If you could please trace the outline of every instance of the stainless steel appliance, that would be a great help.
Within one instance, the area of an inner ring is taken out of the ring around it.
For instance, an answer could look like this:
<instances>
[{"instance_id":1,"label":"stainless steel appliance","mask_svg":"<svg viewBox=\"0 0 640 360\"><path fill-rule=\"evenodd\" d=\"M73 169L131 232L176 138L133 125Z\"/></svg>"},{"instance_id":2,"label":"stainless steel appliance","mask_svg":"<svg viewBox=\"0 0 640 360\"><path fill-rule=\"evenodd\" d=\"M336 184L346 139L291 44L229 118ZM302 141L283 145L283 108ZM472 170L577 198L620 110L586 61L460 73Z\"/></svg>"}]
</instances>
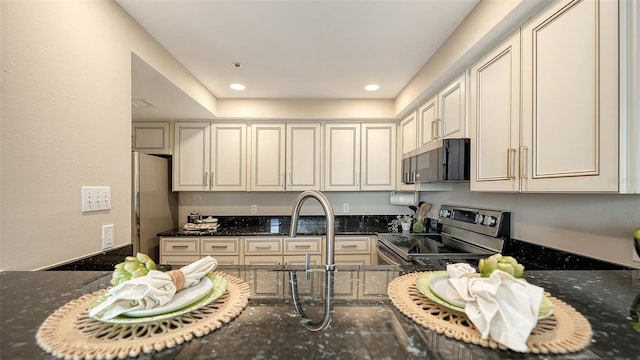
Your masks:
<instances>
[{"instance_id":1,"label":"stainless steel appliance","mask_svg":"<svg viewBox=\"0 0 640 360\"><path fill-rule=\"evenodd\" d=\"M150 256L155 262L159 262L159 240L156 234L160 232L175 229L178 223L178 204L177 193L171 192L170 175L171 167L169 158L160 157L137 152L132 152L132 241L134 248L134 253L141 252Z\"/></svg>"},{"instance_id":2,"label":"stainless steel appliance","mask_svg":"<svg viewBox=\"0 0 640 360\"><path fill-rule=\"evenodd\" d=\"M470 170L470 139L466 138L459 138L455 139L442 139L408 154L403 160L402 164L403 180L404 183L427 183L450 182L460 182L469 180Z\"/></svg>"},{"instance_id":3,"label":"stainless steel appliance","mask_svg":"<svg viewBox=\"0 0 640 360\"><path fill-rule=\"evenodd\" d=\"M510 238L510 212L497 210L490 210L448 205L442 205L439 212L439 220L441 227L440 232L419 234L411 233L391 233L379 234L377 249L379 264L407 265L412 264L426 265L432 270L444 270L447 264L458 262L465 262L476 261L497 252L504 252Z\"/></svg>"}]
</instances>

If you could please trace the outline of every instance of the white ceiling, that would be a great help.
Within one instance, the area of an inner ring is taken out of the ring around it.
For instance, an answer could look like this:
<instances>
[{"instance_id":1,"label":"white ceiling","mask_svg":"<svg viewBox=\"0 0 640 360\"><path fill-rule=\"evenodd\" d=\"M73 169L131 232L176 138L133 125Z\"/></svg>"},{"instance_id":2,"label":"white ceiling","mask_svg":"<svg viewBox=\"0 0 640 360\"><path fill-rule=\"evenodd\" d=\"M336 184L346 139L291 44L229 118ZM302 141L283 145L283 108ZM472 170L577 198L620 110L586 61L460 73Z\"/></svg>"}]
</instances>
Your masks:
<instances>
[{"instance_id":1,"label":"white ceiling","mask_svg":"<svg viewBox=\"0 0 640 360\"><path fill-rule=\"evenodd\" d=\"M166 0L161 1L115 0L126 11L218 98L260 98L365 99L370 98L393 99L412 78L480 0L391 0L387 1L363 0L331 0L321 1L305 0L271 1ZM136 76L134 67L133 97L146 97L145 92L158 91L158 84L145 84L145 76ZM248 88L240 93L230 89L229 83L241 82ZM369 83L377 83L382 87L376 92L367 92L362 88ZM243 66L238 69L231 65L236 61Z\"/></svg>"}]
</instances>

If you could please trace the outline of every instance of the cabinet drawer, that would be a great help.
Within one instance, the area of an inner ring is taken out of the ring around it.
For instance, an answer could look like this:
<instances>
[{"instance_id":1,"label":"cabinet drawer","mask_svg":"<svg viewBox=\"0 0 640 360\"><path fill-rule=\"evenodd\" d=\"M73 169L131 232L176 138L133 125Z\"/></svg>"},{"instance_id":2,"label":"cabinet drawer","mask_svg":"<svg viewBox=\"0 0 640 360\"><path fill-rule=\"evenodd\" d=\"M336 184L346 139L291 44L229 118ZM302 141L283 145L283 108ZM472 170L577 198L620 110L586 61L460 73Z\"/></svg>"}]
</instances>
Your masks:
<instances>
[{"instance_id":1,"label":"cabinet drawer","mask_svg":"<svg viewBox=\"0 0 640 360\"><path fill-rule=\"evenodd\" d=\"M167 239L162 239L161 250L162 254L172 254L188 255L186 254L195 255L199 255L199 250L200 238L169 238Z\"/></svg>"},{"instance_id":2,"label":"cabinet drawer","mask_svg":"<svg viewBox=\"0 0 640 360\"><path fill-rule=\"evenodd\" d=\"M282 254L282 238L245 238L245 254Z\"/></svg>"},{"instance_id":3,"label":"cabinet drawer","mask_svg":"<svg viewBox=\"0 0 640 360\"><path fill-rule=\"evenodd\" d=\"M240 265L240 257L231 255L232 256L221 255L217 255L219 256L213 256L216 260L219 266L220 265Z\"/></svg>"},{"instance_id":4,"label":"cabinet drawer","mask_svg":"<svg viewBox=\"0 0 640 360\"><path fill-rule=\"evenodd\" d=\"M370 237L336 237L336 241L335 250L336 254L345 253L370 253Z\"/></svg>"},{"instance_id":5,"label":"cabinet drawer","mask_svg":"<svg viewBox=\"0 0 640 360\"><path fill-rule=\"evenodd\" d=\"M284 254L299 254L304 253L317 254L321 254L321 244L322 242L320 237L314 238L285 238Z\"/></svg>"},{"instance_id":6,"label":"cabinet drawer","mask_svg":"<svg viewBox=\"0 0 640 360\"><path fill-rule=\"evenodd\" d=\"M239 255L239 238L213 238L215 239L207 238L202 238L201 245L201 255Z\"/></svg>"},{"instance_id":7,"label":"cabinet drawer","mask_svg":"<svg viewBox=\"0 0 640 360\"><path fill-rule=\"evenodd\" d=\"M200 256L196 255L189 255L185 256L179 255L161 255L161 263L166 265L179 266L183 266L188 265L200 259Z\"/></svg>"}]
</instances>

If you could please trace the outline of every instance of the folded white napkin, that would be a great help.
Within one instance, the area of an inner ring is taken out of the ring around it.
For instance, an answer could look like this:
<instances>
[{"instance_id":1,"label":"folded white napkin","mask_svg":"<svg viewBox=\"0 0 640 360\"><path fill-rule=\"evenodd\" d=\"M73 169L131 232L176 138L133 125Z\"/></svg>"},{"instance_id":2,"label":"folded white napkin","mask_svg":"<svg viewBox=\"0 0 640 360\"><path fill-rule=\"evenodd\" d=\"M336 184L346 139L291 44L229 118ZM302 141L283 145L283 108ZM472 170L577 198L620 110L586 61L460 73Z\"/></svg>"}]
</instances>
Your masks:
<instances>
[{"instance_id":1,"label":"folded white napkin","mask_svg":"<svg viewBox=\"0 0 640 360\"><path fill-rule=\"evenodd\" d=\"M145 276L139 277L122 283L108 290L104 300L89 310L89 317L107 320L129 311L156 308L167 304L181 288L187 288L197 284L200 279L215 269L218 260L208 256L177 270L183 274L184 282L182 286L182 276L178 276L178 288L172 279L176 278L169 273L152 270Z\"/></svg>"},{"instance_id":2,"label":"folded white napkin","mask_svg":"<svg viewBox=\"0 0 640 360\"><path fill-rule=\"evenodd\" d=\"M467 277L462 275L469 272L465 270L465 264L452 264L447 266L447 271L450 277L449 281L459 294L466 301L465 312L469 319L481 333L484 340L489 337L515 351L528 352L526 342L531 332L537 324L538 314L544 291L542 288L517 279L505 272L496 269L488 278L476 277Z\"/></svg>"}]
</instances>

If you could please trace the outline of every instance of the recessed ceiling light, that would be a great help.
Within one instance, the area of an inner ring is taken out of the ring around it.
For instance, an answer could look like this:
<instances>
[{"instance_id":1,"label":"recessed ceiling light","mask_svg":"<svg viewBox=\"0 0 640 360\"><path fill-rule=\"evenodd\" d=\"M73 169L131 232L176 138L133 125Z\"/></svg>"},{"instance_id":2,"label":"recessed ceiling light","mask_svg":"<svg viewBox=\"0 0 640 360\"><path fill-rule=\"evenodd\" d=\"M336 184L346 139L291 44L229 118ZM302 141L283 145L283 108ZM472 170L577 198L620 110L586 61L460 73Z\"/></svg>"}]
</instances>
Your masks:
<instances>
[{"instance_id":1,"label":"recessed ceiling light","mask_svg":"<svg viewBox=\"0 0 640 360\"><path fill-rule=\"evenodd\" d=\"M233 62L232 65L234 68L241 68L242 66L242 64L238 62Z\"/></svg>"},{"instance_id":2,"label":"recessed ceiling light","mask_svg":"<svg viewBox=\"0 0 640 360\"><path fill-rule=\"evenodd\" d=\"M246 89L246 86L242 85L244 84L235 83L234 84L230 84L230 88L237 91L241 91Z\"/></svg>"},{"instance_id":3,"label":"recessed ceiling light","mask_svg":"<svg viewBox=\"0 0 640 360\"><path fill-rule=\"evenodd\" d=\"M379 89L381 87L377 84L369 84L364 87L364 89L367 91L375 91Z\"/></svg>"}]
</instances>

